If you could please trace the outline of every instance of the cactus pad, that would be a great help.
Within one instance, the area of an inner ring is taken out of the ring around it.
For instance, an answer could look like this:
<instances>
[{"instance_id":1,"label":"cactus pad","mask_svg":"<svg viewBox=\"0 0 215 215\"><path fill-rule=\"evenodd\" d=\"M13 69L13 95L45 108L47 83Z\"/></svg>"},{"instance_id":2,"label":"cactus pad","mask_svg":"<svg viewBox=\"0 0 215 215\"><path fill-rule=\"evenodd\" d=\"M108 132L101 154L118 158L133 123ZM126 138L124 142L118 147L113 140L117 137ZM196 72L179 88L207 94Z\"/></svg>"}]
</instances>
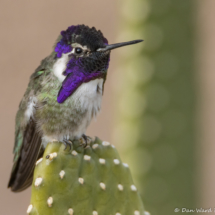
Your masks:
<instances>
[{"instance_id":1,"label":"cactus pad","mask_svg":"<svg viewBox=\"0 0 215 215\"><path fill-rule=\"evenodd\" d=\"M49 143L46 148L43 158L37 161L35 169L32 190L31 203L26 212L31 215L79 215L144 215L148 213L144 211L141 199L136 187L133 183L129 168L127 164L122 163L115 147L96 138L89 147L84 149L77 140L74 142L71 150L64 150L64 144L57 142Z\"/></svg>"}]
</instances>

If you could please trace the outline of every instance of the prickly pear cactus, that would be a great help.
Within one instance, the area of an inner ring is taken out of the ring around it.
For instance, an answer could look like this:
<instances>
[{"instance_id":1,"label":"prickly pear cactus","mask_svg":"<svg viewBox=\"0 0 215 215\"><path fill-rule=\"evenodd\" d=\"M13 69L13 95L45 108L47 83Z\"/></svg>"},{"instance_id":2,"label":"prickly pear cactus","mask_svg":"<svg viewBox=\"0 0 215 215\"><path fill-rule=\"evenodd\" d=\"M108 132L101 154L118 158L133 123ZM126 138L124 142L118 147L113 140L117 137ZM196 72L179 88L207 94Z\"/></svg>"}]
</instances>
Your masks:
<instances>
[{"instance_id":1,"label":"prickly pear cactus","mask_svg":"<svg viewBox=\"0 0 215 215\"><path fill-rule=\"evenodd\" d=\"M62 215L66 214L75 215L145 215L149 213L144 211L143 205L139 194L133 182L128 165L121 161L115 147L107 142L103 142L97 138L85 150L78 141L74 142L71 150L64 150L65 146L61 143L57 142L49 143L45 151L43 158L37 161L33 181L31 203L26 212L31 215Z\"/></svg>"}]
</instances>

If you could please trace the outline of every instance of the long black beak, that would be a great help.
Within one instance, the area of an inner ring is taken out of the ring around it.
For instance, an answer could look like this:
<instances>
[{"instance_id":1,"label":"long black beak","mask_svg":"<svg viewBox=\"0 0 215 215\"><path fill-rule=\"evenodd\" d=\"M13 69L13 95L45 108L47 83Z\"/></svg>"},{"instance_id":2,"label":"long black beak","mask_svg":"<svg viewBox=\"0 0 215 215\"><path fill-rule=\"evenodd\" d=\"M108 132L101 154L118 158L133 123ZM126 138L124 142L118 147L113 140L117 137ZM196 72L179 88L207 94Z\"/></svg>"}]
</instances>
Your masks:
<instances>
[{"instance_id":1,"label":"long black beak","mask_svg":"<svg viewBox=\"0 0 215 215\"><path fill-rule=\"evenodd\" d=\"M107 46L103 48L98 48L100 49L96 50L102 52L114 49L125 46L134 44L144 41L142 40L134 40L132 41L131 41L119 43L107 45Z\"/></svg>"}]
</instances>

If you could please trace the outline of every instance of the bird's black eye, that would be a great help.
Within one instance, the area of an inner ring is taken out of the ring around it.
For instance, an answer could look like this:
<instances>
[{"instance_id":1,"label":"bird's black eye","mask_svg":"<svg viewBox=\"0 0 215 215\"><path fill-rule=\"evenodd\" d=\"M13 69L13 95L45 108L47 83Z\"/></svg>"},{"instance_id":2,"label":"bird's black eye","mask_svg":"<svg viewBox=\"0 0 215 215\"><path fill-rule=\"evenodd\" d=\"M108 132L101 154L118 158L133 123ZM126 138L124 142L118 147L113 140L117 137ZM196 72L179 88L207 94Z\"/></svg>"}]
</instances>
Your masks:
<instances>
[{"instance_id":1,"label":"bird's black eye","mask_svg":"<svg viewBox=\"0 0 215 215\"><path fill-rule=\"evenodd\" d=\"M75 48L75 52L76 54L80 54L84 51L82 49L78 47L79 48Z\"/></svg>"}]
</instances>

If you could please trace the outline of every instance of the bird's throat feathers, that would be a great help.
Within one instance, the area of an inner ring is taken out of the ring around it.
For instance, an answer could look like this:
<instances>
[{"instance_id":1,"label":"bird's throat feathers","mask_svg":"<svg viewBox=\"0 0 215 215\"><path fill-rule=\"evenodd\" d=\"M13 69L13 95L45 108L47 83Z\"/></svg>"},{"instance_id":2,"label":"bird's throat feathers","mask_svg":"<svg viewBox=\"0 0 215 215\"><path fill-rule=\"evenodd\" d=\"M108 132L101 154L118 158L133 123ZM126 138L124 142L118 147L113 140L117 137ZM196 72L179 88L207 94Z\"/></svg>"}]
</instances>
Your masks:
<instances>
[{"instance_id":1,"label":"bird's throat feathers","mask_svg":"<svg viewBox=\"0 0 215 215\"><path fill-rule=\"evenodd\" d=\"M101 78L105 79L108 67L109 61L109 54L108 57L108 63L102 71L96 71L97 68L95 67L94 66L93 60L87 64L86 63L85 59L81 58L77 59L73 56L66 65L66 58L64 53L61 58L57 60L56 64L54 67L54 73L61 82L62 80L62 86L58 94L58 95L57 99L58 103L63 103L68 97L72 95L75 91L82 83L86 83L96 79ZM62 71L57 71L57 70L61 70Z\"/></svg>"}]
</instances>

